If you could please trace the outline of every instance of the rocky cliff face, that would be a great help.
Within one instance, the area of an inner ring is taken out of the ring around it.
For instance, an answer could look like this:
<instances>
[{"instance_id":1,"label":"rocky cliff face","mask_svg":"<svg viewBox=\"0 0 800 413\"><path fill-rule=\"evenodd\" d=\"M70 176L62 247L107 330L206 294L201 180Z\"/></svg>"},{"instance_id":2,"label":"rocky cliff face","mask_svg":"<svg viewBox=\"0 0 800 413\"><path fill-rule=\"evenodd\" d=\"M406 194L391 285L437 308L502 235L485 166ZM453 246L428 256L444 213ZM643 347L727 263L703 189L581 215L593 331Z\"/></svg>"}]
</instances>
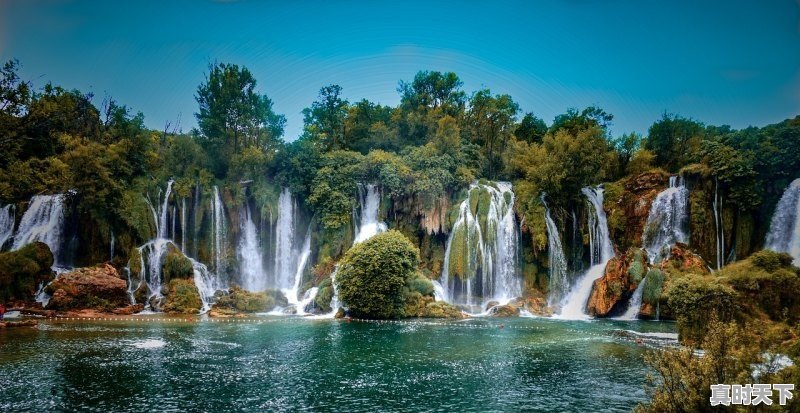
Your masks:
<instances>
[{"instance_id":1,"label":"rocky cliff face","mask_svg":"<svg viewBox=\"0 0 800 413\"><path fill-rule=\"evenodd\" d=\"M668 175L662 171L651 171L606 185L605 200L604 205L608 218L610 237L620 251L625 251L632 247L640 247L643 232L652 203L660 191L667 187Z\"/></svg>"}]
</instances>

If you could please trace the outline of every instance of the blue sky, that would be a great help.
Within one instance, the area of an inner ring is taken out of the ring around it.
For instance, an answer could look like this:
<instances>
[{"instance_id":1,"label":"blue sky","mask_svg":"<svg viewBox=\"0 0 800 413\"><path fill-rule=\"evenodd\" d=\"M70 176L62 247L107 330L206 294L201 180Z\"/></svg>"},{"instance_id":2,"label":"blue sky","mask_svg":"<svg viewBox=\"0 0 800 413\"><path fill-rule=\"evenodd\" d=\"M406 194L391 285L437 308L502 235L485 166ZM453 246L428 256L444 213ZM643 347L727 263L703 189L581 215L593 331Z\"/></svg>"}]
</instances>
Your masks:
<instances>
[{"instance_id":1,"label":"blue sky","mask_svg":"<svg viewBox=\"0 0 800 413\"><path fill-rule=\"evenodd\" d=\"M612 133L642 132L666 110L709 123L740 127L773 123L800 114L800 3L793 1L720 1L588 0L483 2L397 1L284 1L72 1L0 0L0 59L19 58L23 77L41 87L46 81L94 93L98 104L106 94L145 114L148 127L157 128L180 117L184 131L196 125L194 94L211 60L246 65L258 79L260 91L272 97L277 112L287 115L286 140L294 140L303 127L300 111L315 99L320 87L333 83L341 85L351 102L363 98L390 105L398 104L397 81L411 79L418 70L456 71L468 92L483 88L512 95L524 111L532 111L550 123L554 116L570 108L596 104L615 115Z\"/></svg>"}]
</instances>

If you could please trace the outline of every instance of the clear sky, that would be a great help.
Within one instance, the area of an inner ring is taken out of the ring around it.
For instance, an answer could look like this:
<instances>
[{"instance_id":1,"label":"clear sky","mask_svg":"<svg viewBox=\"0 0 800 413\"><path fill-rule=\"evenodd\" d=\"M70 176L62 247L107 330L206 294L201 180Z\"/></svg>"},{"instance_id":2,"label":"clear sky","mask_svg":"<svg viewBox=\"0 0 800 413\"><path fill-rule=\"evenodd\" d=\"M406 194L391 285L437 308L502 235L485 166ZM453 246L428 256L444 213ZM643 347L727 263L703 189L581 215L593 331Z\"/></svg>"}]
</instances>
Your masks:
<instances>
[{"instance_id":1,"label":"clear sky","mask_svg":"<svg viewBox=\"0 0 800 413\"><path fill-rule=\"evenodd\" d=\"M341 85L351 102L363 98L389 105L398 104L397 81L411 79L418 70L456 71L469 93L482 87L512 95L524 111L532 111L548 122L568 108L596 104L615 115L611 133L642 132L666 110L713 124L728 124L736 128L777 122L800 113L800 3L791 0L741 1L570 0L548 1L282 1L71 1L0 0L0 59L19 58L23 77L39 87L49 82L94 93L97 105L106 94L145 114L147 126L157 129L180 116L184 132L196 125L194 94L211 61L236 63L248 67L258 79L258 90L274 99L276 112L287 115L286 140L294 140L303 127L300 111L315 99L320 87L333 83Z\"/></svg>"}]
</instances>

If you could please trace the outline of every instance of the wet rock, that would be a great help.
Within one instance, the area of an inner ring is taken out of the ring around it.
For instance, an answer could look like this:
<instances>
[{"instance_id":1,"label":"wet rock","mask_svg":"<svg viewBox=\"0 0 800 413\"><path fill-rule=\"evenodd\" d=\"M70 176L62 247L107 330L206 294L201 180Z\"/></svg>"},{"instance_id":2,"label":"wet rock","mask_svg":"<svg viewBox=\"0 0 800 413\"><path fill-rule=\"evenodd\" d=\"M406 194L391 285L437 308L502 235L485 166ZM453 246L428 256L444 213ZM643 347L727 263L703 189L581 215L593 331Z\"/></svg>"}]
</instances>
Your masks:
<instances>
[{"instance_id":1,"label":"wet rock","mask_svg":"<svg viewBox=\"0 0 800 413\"><path fill-rule=\"evenodd\" d=\"M484 309L484 311L488 311L492 308L499 305L500 303L497 301L489 301L486 305Z\"/></svg>"},{"instance_id":2,"label":"wet rock","mask_svg":"<svg viewBox=\"0 0 800 413\"><path fill-rule=\"evenodd\" d=\"M109 311L129 305L126 282L121 279L117 271L112 265L103 264L95 267L81 268L61 275L46 287L46 292L52 296L46 309L59 310L82 309L93 309Z\"/></svg>"},{"instance_id":3,"label":"wet rock","mask_svg":"<svg viewBox=\"0 0 800 413\"><path fill-rule=\"evenodd\" d=\"M0 321L0 329L8 328L25 327L34 327L38 325L38 320L23 320L21 321Z\"/></svg>"},{"instance_id":4,"label":"wet rock","mask_svg":"<svg viewBox=\"0 0 800 413\"><path fill-rule=\"evenodd\" d=\"M172 279L169 283L169 292L166 297L166 301L163 309L165 313L180 314L195 314L199 312L202 307L202 301L198 290L193 280L181 279Z\"/></svg>"},{"instance_id":5,"label":"wet rock","mask_svg":"<svg viewBox=\"0 0 800 413\"><path fill-rule=\"evenodd\" d=\"M518 317L521 311L519 307L511 304L507 304L505 305L498 305L490 308L488 312L491 317L503 318L514 317Z\"/></svg>"},{"instance_id":6,"label":"wet rock","mask_svg":"<svg viewBox=\"0 0 800 413\"><path fill-rule=\"evenodd\" d=\"M662 171L656 170L638 175L607 185L604 206L607 212L610 235L619 249L623 251L640 245L644 228L649 212L652 203L660 191L666 188L669 175Z\"/></svg>"},{"instance_id":7,"label":"wet rock","mask_svg":"<svg viewBox=\"0 0 800 413\"><path fill-rule=\"evenodd\" d=\"M119 315L131 315L140 312L144 310L144 304L135 304L133 305L129 305L125 307L118 308L113 310L112 313Z\"/></svg>"}]
</instances>

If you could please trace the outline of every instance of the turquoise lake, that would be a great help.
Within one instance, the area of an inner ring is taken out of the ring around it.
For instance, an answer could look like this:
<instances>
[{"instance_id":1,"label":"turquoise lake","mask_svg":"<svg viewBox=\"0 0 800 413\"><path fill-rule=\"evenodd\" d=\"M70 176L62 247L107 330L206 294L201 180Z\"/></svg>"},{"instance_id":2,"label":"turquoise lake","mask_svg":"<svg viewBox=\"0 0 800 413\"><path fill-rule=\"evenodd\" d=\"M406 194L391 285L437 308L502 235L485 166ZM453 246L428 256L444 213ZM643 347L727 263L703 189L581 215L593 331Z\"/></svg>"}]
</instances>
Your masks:
<instances>
[{"instance_id":1,"label":"turquoise lake","mask_svg":"<svg viewBox=\"0 0 800 413\"><path fill-rule=\"evenodd\" d=\"M539 411L544 412L629 411L647 397L642 386L647 372L642 355L674 338L674 323L601 321L575 322L540 319L471 319L460 321L419 320L391 323L263 317L244 320L170 319L156 315L129 320L42 321L37 328L0 330L0 411L85 411L96 412L191 411L315 411L378 412L387 411L496 412Z\"/></svg>"}]
</instances>

